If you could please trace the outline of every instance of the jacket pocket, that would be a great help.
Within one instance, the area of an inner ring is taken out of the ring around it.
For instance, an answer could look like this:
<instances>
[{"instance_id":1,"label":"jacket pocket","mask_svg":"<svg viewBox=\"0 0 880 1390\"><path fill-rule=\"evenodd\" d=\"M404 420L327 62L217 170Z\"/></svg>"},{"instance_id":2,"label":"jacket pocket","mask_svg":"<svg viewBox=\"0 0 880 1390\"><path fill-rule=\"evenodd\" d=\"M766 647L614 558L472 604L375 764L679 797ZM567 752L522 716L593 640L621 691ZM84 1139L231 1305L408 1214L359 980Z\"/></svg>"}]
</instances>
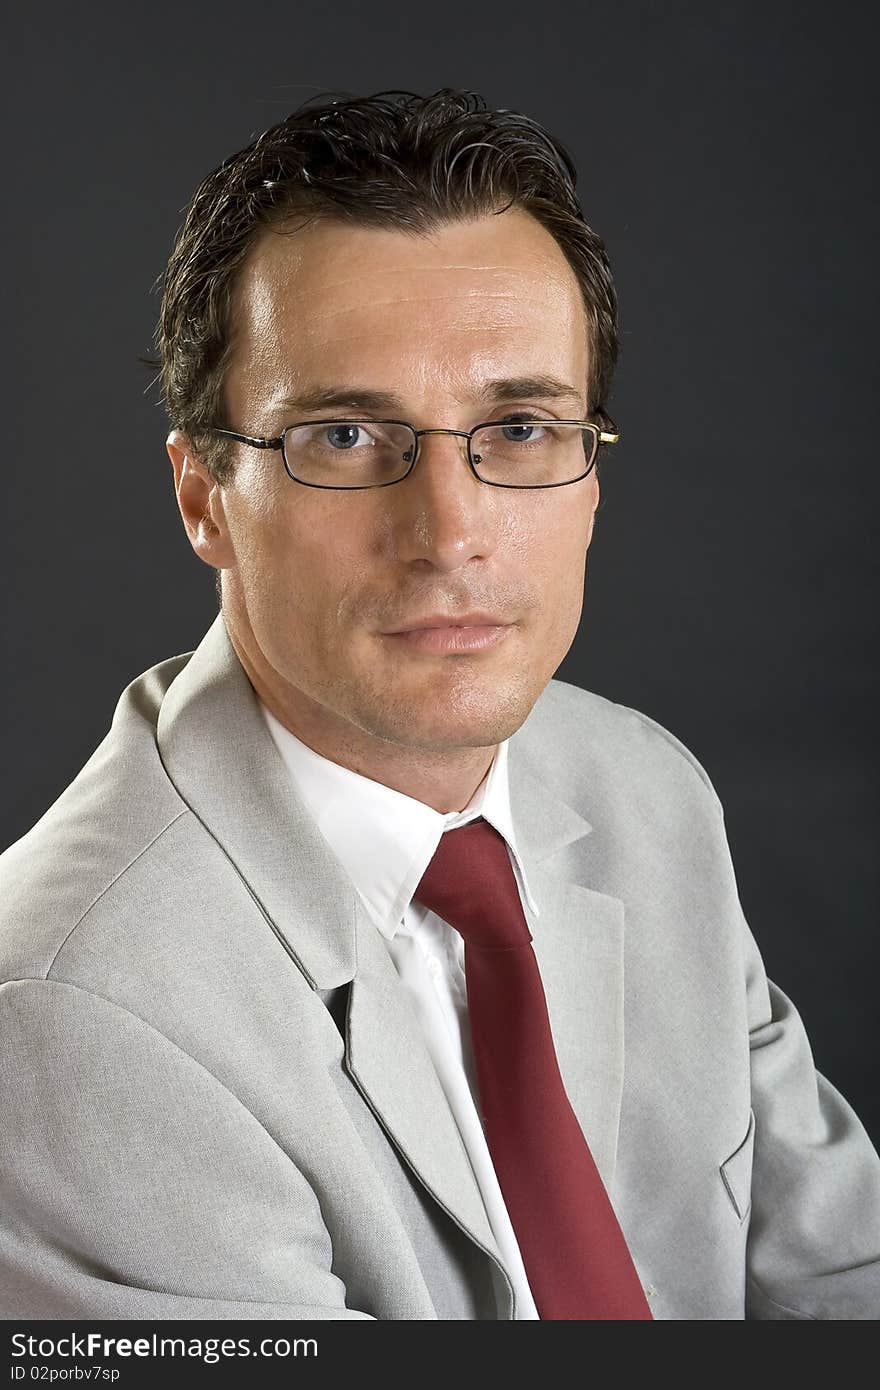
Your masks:
<instances>
[{"instance_id":1,"label":"jacket pocket","mask_svg":"<svg viewBox=\"0 0 880 1390\"><path fill-rule=\"evenodd\" d=\"M731 1202L741 1224L746 1219L751 1208L751 1184L755 1129L755 1118L754 1111L750 1109L748 1129L744 1138L738 1147L720 1166L720 1174Z\"/></svg>"}]
</instances>

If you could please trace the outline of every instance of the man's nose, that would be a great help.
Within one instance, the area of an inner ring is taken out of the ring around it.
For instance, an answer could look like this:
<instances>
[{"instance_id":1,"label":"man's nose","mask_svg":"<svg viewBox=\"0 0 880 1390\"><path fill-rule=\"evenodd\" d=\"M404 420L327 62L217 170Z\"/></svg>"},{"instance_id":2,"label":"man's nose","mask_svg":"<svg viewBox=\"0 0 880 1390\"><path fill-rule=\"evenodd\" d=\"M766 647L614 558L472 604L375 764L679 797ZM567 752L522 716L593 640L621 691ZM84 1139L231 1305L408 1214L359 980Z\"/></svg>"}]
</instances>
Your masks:
<instances>
[{"instance_id":1,"label":"man's nose","mask_svg":"<svg viewBox=\"0 0 880 1390\"><path fill-rule=\"evenodd\" d=\"M414 469L403 481L393 487L395 526L398 558L408 563L423 562L443 571L453 571L475 558L486 558L495 549L497 524L497 490L479 480L470 468L467 455L467 438L460 435L427 433L419 436L419 451Z\"/></svg>"}]
</instances>

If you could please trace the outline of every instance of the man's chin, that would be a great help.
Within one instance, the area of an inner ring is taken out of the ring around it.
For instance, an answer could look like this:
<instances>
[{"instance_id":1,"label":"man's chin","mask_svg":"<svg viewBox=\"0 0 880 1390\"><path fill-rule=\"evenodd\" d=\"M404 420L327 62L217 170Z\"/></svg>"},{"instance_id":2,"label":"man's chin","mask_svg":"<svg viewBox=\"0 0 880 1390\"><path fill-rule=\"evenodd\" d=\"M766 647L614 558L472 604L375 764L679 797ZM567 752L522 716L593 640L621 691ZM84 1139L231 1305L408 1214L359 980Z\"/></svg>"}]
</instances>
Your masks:
<instances>
[{"instance_id":1,"label":"man's chin","mask_svg":"<svg viewBox=\"0 0 880 1390\"><path fill-rule=\"evenodd\" d=\"M521 688L509 692L505 698L496 687L492 690L474 688L443 693L442 684L428 699L406 699L406 692L398 690L379 706L361 712L360 725L364 731L387 742L417 750L440 752L463 748L491 747L509 737L522 725L535 700Z\"/></svg>"}]
</instances>

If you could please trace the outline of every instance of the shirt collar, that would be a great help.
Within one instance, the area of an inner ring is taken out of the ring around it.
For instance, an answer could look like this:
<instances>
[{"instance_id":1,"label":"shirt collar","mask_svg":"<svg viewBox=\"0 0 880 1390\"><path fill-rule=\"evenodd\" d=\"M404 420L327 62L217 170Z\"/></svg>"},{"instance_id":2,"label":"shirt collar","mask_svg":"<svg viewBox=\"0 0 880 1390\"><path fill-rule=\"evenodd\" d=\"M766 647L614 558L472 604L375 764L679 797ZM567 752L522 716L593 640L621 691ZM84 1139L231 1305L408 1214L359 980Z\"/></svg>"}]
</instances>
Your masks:
<instances>
[{"instance_id":1,"label":"shirt collar","mask_svg":"<svg viewBox=\"0 0 880 1390\"><path fill-rule=\"evenodd\" d=\"M315 752L286 728L260 699L260 708L274 741L304 804L349 876L377 928L390 939L401 925L404 913L445 832L481 816L502 835L510 849L517 883L532 913L538 914L516 845L509 796L507 739L500 743L487 774L463 811L444 814L420 801L344 767Z\"/></svg>"}]
</instances>

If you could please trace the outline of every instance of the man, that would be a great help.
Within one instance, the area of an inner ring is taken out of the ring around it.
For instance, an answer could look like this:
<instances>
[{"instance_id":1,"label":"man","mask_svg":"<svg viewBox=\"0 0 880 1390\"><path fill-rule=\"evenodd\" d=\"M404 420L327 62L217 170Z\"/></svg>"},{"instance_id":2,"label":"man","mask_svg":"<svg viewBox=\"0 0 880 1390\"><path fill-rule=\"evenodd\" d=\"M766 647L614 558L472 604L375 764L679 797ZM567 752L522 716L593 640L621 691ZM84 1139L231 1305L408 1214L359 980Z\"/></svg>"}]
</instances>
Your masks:
<instances>
[{"instance_id":1,"label":"man","mask_svg":"<svg viewBox=\"0 0 880 1390\"><path fill-rule=\"evenodd\" d=\"M598 454L617 437L605 406L617 352L615 295L603 244L583 220L566 151L531 120L447 89L425 99L397 93L303 108L215 170L197 189L168 267L158 341L171 430L167 442L179 510L195 554L218 572L221 610L196 650L154 665L122 692L108 737L42 820L3 856L2 1314L38 1318L618 1319L873 1318L880 1309L880 1160L847 1102L817 1073L794 1005L768 980L739 905L718 798L695 757L650 718L552 678L576 634L599 493Z\"/></svg>"}]
</instances>

